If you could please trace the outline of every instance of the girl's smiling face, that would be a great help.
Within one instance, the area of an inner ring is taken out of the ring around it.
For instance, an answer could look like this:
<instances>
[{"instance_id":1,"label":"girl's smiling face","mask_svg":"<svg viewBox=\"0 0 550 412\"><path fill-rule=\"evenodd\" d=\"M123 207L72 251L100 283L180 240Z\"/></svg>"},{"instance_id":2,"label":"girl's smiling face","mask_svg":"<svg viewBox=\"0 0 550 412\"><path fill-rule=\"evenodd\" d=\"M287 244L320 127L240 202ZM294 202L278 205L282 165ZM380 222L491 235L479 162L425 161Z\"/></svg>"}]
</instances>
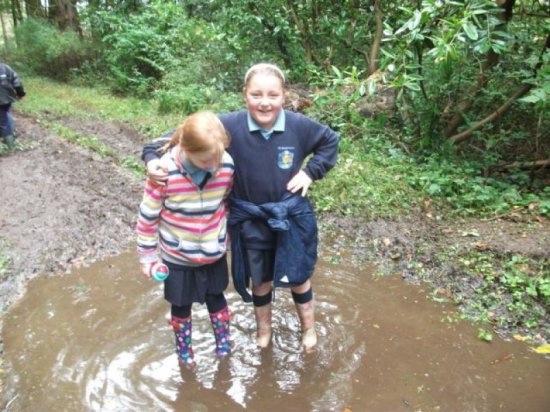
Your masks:
<instances>
[{"instance_id":1,"label":"girl's smiling face","mask_svg":"<svg viewBox=\"0 0 550 412\"><path fill-rule=\"evenodd\" d=\"M247 108L253 118L260 127L266 130L271 130L277 119L284 103L284 89L282 80L274 74L264 73L258 73L251 76L244 90L244 96Z\"/></svg>"}]
</instances>

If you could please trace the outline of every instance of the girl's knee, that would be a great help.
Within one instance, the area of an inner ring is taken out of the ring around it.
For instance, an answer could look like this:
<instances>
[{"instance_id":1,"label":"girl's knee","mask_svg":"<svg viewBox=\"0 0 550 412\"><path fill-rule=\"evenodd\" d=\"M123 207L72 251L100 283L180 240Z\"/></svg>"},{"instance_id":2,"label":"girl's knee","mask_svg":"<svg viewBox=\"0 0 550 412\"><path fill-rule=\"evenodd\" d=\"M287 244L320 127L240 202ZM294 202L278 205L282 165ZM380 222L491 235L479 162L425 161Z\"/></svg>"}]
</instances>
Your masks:
<instances>
[{"instance_id":1,"label":"girl's knee","mask_svg":"<svg viewBox=\"0 0 550 412\"><path fill-rule=\"evenodd\" d=\"M257 285L253 286L252 291L253 289L253 294L261 296L265 295L271 291L272 287L272 286L271 282L266 282L259 285Z\"/></svg>"},{"instance_id":2,"label":"girl's knee","mask_svg":"<svg viewBox=\"0 0 550 412\"><path fill-rule=\"evenodd\" d=\"M302 294L309 291L311 288L311 283L309 279L308 280L300 285L296 286L291 288L291 291L296 294Z\"/></svg>"}]
</instances>

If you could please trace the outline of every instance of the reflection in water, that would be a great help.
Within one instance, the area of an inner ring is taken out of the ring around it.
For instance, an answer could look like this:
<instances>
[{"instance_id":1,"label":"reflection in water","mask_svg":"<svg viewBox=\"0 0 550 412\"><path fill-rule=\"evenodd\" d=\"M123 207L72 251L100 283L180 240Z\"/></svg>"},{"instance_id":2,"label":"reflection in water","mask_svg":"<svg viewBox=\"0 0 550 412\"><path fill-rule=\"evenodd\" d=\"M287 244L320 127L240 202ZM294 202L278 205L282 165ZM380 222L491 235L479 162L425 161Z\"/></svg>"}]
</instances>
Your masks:
<instances>
[{"instance_id":1,"label":"reflection in water","mask_svg":"<svg viewBox=\"0 0 550 412\"><path fill-rule=\"evenodd\" d=\"M162 286L140 276L135 254L127 253L64 276L35 279L30 283L26 295L6 316L4 328L5 356L11 371L3 406L10 401L8 411L301 411L342 411L347 407L354 411L550 411L550 363L517 342L507 343L497 339L492 344L480 343L472 326L442 320L452 314L452 308L427 301L422 290L391 278L373 279L368 270L320 262L313 283L316 294L319 343L315 353L305 354L300 350L299 322L288 290L276 290L273 345L270 349L261 351L255 347L255 327L252 306L243 303L231 286L227 294L233 316L232 335L237 347L231 356L218 361L214 354L214 338L205 306L193 307L193 341L197 366L193 371L178 367L172 331L164 318L170 307L163 299Z\"/></svg>"}]
</instances>

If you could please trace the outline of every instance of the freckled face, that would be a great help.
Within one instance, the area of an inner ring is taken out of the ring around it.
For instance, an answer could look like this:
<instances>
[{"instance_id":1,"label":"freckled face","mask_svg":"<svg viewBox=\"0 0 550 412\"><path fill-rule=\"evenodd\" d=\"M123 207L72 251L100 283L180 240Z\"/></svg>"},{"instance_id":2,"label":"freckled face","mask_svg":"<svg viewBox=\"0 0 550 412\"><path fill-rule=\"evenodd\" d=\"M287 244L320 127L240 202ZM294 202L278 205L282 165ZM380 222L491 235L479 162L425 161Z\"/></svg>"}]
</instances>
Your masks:
<instances>
[{"instance_id":1,"label":"freckled face","mask_svg":"<svg viewBox=\"0 0 550 412\"><path fill-rule=\"evenodd\" d=\"M284 89L281 79L272 74L267 74L259 73L252 76L249 80L244 91L244 96L247 107L252 117L261 128L268 130L272 128L284 104Z\"/></svg>"}]
</instances>

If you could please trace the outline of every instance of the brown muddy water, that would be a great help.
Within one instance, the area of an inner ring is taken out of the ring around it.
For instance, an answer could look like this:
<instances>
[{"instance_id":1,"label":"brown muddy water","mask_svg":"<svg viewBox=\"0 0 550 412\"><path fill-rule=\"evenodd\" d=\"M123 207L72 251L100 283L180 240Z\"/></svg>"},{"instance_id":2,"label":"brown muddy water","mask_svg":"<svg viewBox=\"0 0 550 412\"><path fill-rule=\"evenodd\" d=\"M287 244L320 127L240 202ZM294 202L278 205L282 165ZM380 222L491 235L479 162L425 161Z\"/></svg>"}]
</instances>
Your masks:
<instances>
[{"instance_id":1,"label":"brown muddy water","mask_svg":"<svg viewBox=\"0 0 550 412\"><path fill-rule=\"evenodd\" d=\"M231 330L237 347L232 355L219 361L214 356L214 339L205 307L198 305L193 308L193 340L197 366L196 371L179 370L172 333L165 320L169 305L163 299L162 286L139 275L136 254L128 252L62 276L38 278L30 282L26 294L6 315L4 327L4 350L9 373L4 404L6 411L256 411L262 412L313 411L550 411L550 361L530 351L524 344L496 339L490 344L478 340L476 326L456 321L457 315L451 306L430 301L420 287L407 284L396 278L373 278L369 270L341 264L319 263L313 280L316 294L319 344L314 354L301 353L299 346L299 325L288 291L278 290L276 294L273 346L261 352L254 345L253 307L243 303L230 285L227 294L234 316Z\"/></svg>"}]
</instances>

